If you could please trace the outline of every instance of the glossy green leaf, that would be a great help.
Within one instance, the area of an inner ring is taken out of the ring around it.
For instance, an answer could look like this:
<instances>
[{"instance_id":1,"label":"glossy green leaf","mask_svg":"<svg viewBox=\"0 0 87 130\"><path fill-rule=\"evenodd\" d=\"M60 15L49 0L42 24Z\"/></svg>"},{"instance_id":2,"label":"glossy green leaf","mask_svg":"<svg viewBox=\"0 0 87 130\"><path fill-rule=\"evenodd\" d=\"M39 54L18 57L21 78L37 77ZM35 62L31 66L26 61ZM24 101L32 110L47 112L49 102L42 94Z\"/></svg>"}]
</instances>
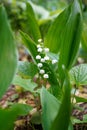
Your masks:
<instances>
[{"instance_id":1,"label":"glossy green leaf","mask_svg":"<svg viewBox=\"0 0 87 130\"><path fill-rule=\"evenodd\" d=\"M17 62L17 58L16 53L15 43L11 29L8 21L6 12L3 6L0 6L0 98L1 98L7 89L9 87L15 73L16 66Z\"/></svg>"},{"instance_id":2,"label":"glossy green leaf","mask_svg":"<svg viewBox=\"0 0 87 130\"><path fill-rule=\"evenodd\" d=\"M78 87L81 85L87 85L87 64L81 64L77 66L76 66L71 69L69 73L70 75L70 80L73 85L77 84L75 85Z\"/></svg>"},{"instance_id":3,"label":"glossy green leaf","mask_svg":"<svg viewBox=\"0 0 87 130\"><path fill-rule=\"evenodd\" d=\"M63 99L58 112L57 113L56 117L53 123L52 122L52 126L50 130L68 130L70 121L71 107L71 88L68 75L66 71L65 73L67 74L65 74L66 78L64 84L64 92Z\"/></svg>"},{"instance_id":4,"label":"glossy green leaf","mask_svg":"<svg viewBox=\"0 0 87 130\"><path fill-rule=\"evenodd\" d=\"M41 38L41 36L39 28L37 21L35 17L35 15L33 11L32 7L28 1L26 5L27 5L26 14L27 12L27 17L28 21L26 22L28 22L28 26L30 34L33 39L36 43L39 41L37 40Z\"/></svg>"},{"instance_id":5,"label":"glossy green leaf","mask_svg":"<svg viewBox=\"0 0 87 130\"><path fill-rule=\"evenodd\" d=\"M28 114L32 108L30 106L23 104L14 104L13 106L8 109L0 109L0 129L3 130L13 130L14 128L14 123L19 116L23 116ZM3 124L4 123L6 124Z\"/></svg>"},{"instance_id":6,"label":"glossy green leaf","mask_svg":"<svg viewBox=\"0 0 87 130\"><path fill-rule=\"evenodd\" d=\"M26 61L19 61L18 63L18 67L17 74L21 76L21 77L28 78L33 78L38 71L37 67L34 63L30 62L30 63Z\"/></svg>"},{"instance_id":7,"label":"glossy green leaf","mask_svg":"<svg viewBox=\"0 0 87 130\"><path fill-rule=\"evenodd\" d=\"M32 79L24 79L19 76L15 76L12 82L13 85L16 85L21 87L28 91L33 92L34 92L34 90L37 86L37 84L32 81L30 80Z\"/></svg>"},{"instance_id":8,"label":"glossy green leaf","mask_svg":"<svg viewBox=\"0 0 87 130\"><path fill-rule=\"evenodd\" d=\"M61 103L51 94L43 87L41 91L40 97L41 97L42 112L42 121L43 129L46 130L50 130L51 126L53 122L56 117L58 111ZM53 130L55 130L54 128Z\"/></svg>"}]
</instances>

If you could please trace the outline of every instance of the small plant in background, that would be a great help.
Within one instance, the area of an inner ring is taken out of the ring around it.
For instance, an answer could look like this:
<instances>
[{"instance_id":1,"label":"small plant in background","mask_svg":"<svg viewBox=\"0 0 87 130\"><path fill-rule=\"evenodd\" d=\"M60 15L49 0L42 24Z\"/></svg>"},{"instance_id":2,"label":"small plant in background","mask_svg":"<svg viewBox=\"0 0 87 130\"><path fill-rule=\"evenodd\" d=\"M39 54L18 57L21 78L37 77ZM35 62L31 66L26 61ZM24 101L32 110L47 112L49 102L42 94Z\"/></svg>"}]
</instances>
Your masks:
<instances>
[{"instance_id":1,"label":"small plant in background","mask_svg":"<svg viewBox=\"0 0 87 130\"><path fill-rule=\"evenodd\" d=\"M32 115L34 123L36 123L34 119L39 117L40 121L39 122L42 126L44 130L73 130L73 123L80 122L81 124L81 121L74 118L71 113L75 105L74 100L75 98L76 103L86 101L86 99L83 99L75 95L77 88L81 85L87 85L87 65L83 64L73 67L74 63L75 63L77 54L79 49L80 42L82 29L82 9L80 0L75 0L56 17L43 38L41 33L32 8L30 4L26 3L28 14L29 28L30 32L30 36L20 30L20 34L23 40L24 45L27 47L32 58L32 62L25 61L19 61L17 66L17 59L13 36L9 26L8 27L8 22L5 10L1 5L0 10L0 16L1 20L0 25L2 25L1 32L0 43L4 42L0 46L1 51L0 52L1 56L0 61L1 59L0 73L1 71L0 86L0 97L2 97L5 92L10 84L21 86L23 88L27 91L31 92L34 97L34 99L38 98L38 103L36 103L36 111ZM13 124L17 117L21 115L26 115L34 110L34 108L32 108L28 105L20 104L13 104L10 108L6 109L0 109L0 122L0 126L1 130L9 130L14 128ZM75 90L73 94L71 91L74 87L75 85ZM3 125L3 121L7 123L4 127ZM86 122L86 118L84 118L82 122ZM34 116L35 113L40 113ZM10 116L9 121L7 118ZM6 41L3 39L7 38ZM6 68L8 64L8 69ZM14 73L16 69L16 74ZM1 60L4 59L5 61ZM32 118L31 121L32 123Z\"/></svg>"}]
</instances>

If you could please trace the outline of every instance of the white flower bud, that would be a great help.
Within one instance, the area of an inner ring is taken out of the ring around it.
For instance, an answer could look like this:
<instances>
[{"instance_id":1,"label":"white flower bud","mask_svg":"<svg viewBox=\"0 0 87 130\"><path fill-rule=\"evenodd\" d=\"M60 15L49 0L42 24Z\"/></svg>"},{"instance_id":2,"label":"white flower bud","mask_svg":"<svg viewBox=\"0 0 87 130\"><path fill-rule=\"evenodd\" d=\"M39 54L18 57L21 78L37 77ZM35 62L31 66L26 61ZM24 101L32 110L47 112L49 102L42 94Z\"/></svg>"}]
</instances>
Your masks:
<instances>
[{"instance_id":1,"label":"white flower bud","mask_svg":"<svg viewBox=\"0 0 87 130\"><path fill-rule=\"evenodd\" d=\"M48 77L49 79L49 75L48 74L44 74L43 77L47 79Z\"/></svg>"},{"instance_id":2,"label":"white flower bud","mask_svg":"<svg viewBox=\"0 0 87 130\"><path fill-rule=\"evenodd\" d=\"M42 42L42 39L38 39L38 42Z\"/></svg>"},{"instance_id":3,"label":"white flower bud","mask_svg":"<svg viewBox=\"0 0 87 130\"><path fill-rule=\"evenodd\" d=\"M40 69L43 65L42 63L38 63L37 65Z\"/></svg>"},{"instance_id":4,"label":"white flower bud","mask_svg":"<svg viewBox=\"0 0 87 130\"><path fill-rule=\"evenodd\" d=\"M38 59L41 59L41 57L42 56L38 55L37 54L36 59L40 60Z\"/></svg>"},{"instance_id":5,"label":"white flower bud","mask_svg":"<svg viewBox=\"0 0 87 130\"><path fill-rule=\"evenodd\" d=\"M45 59L43 58L41 58L41 62L45 62Z\"/></svg>"},{"instance_id":6,"label":"white flower bud","mask_svg":"<svg viewBox=\"0 0 87 130\"><path fill-rule=\"evenodd\" d=\"M49 52L49 48L44 48L45 53L46 52Z\"/></svg>"},{"instance_id":7,"label":"white flower bud","mask_svg":"<svg viewBox=\"0 0 87 130\"><path fill-rule=\"evenodd\" d=\"M52 59L52 64L58 63L57 62L57 60L55 58L53 61Z\"/></svg>"},{"instance_id":8,"label":"white flower bud","mask_svg":"<svg viewBox=\"0 0 87 130\"><path fill-rule=\"evenodd\" d=\"M40 74L44 74L45 72L45 70L41 69L40 72Z\"/></svg>"},{"instance_id":9,"label":"white flower bud","mask_svg":"<svg viewBox=\"0 0 87 130\"><path fill-rule=\"evenodd\" d=\"M45 60L49 60L49 57L47 56L44 57Z\"/></svg>"},{"instance_id":10,"label":"white flower bud","mask_svg":"<svg viewBox=\"0 0 87 130\"><path fill-rule=\"evenodd\" d=\"M41 48L41 45L39 44L38 43L37 48Z\"/></svg>"},{"instance_id":11,"label":"white flower bud","mask_svg":"<svg viewBox=\"0 0 87 130\"><path fill-rule=\"evenodd\" d=\"M42 48L37 48L39 49L36 51L41 52L44 50Z\"/></svg>"}]
</instances>

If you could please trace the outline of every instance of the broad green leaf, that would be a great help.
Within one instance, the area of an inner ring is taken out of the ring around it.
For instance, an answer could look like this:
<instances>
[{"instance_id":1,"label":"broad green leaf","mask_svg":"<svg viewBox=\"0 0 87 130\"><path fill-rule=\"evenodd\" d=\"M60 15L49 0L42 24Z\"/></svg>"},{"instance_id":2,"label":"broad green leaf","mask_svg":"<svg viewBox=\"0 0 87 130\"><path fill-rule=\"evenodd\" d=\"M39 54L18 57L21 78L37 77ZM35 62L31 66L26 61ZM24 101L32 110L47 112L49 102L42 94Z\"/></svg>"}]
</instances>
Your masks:
<instances>
[{"instance_id":1,"label":"broad green leaf","mask_svg":"<svg viewBox=\"0 0 87 130\"><path fill-rule=\"evenodd\" d=\"M29 50L30 53L34 61L36 62L36 56L38 53L37 54L37 49L35 43L27 34L22 32L21 30L20 33L22 37L24 44Z\"/></svg>"},{"instance_id":2,"label":"broad green leaf","mask_svg":"<svg viewBox=\"0 0 87 130\"><path fill-rule=\"evenodd\" d=\"M33 92L34 92L34 90L37 86L37 84L32 81L30 80L32 79L24 79L19 76L15 76L12 82L13 85L16 85L21 87L28 91Z\"/></svg>"},{"instance_id":3,"label":"broad green leaf","mask_svg":"<svg viewBox=\"0 0 87 130\"><path fill-rule=\"evenodd\" d=\"M40 40L41 36L38 24L36 19L32 8L29 2L27 2L26 6L27 4L27 7L26 12L28 21L26 22L28 22L28 26L30 34L33 39L37 44L38 40L39 38Z\"/></svg>"},{"instance_id":4,"label":"broad green leaf","mask_svg":"<svg viewBox=\"0 0 87 130\"><path fill-rule=\"evenodd\" d=\"M30 63L26 61L19 61L18 63L18 67L17 74L21 76L21 77L28 78L33 78L38 71L37 67L34 63L30 62Z\"/></svg>"},{"instance_id":5,"label":"broad green leaf","mask_svg":"<svg viewBox=\"0 0 87 130\"><path fill-rule=\"evenodd\" d=\"M73 48L74 53L76 52L77 54L77 51L79 44L81 32L80 29L81 31L81 11L80 7L79 0L74 0L74 3L72 4L68 7L61 13L57 17L54 21L54 22L50 28L49 29L47 34L45 38L45 46L46 46L51 49L49 50L56 53L58 53L58 52L62 45L63 48L64 46L65 51L67 48L67 52L69 48L70 50L70 46L72 48L76 43L75 51ZM72 44L72 47L71 46ZM65 53L64 54L65 56Z\"/></svg>"},{"instance_id":6,"label":"broad green leaf","mask_svg":"<svg viewBox=\"0 0 87 130\"><path fill-rule=\"evenodd\" d=\"M58 16L54 21L50 28L49 29L47 34L44 40L44 42L45 46L49 48L51 52L58 53L59 50L61 46L61 42L63 37L62 33L65 26L65 24L67 21L69 13L69 12L70 11L65 9L62 13L61 12L59 16L58 14Z\"/></svg>"},{"instance_id":7,"label":"broad green leaf","mask_svg":"<svg viewBox=\"0 0 87 130\"><path fill-rule=\"evenodd\" d=\"M87 85L87 64L81 64L77 66L76 66L71 69L69 73L70 77L70 80L73 85L77 84L75 85L78 87L81 85Z\"/></svg>"},{"instance_id":8,"label":"broad green leaf","mask_svg":"<svg viewBox=\"0 0 87 130\"><path fill-rule=\"evenodd\" d=\"M41 32L42 37L44 38L46 35L48 31L48 30L52 23L52 19L48 18L49 19L42 19L38 21L40 30Z\"/></svg>"},{"instance_id":9,"label":"broad green leaf","mask_svg":"<svg viewBox=\"0 0 87 130\"><path fill-rule=\"evenodd\" d=\"M3 130L13 130L14 128L14 123L19 116L23 116L28 114L32 108L30 106L23 104L15 104L8 109L0 109L0 129ZM4 123L6 124L3 124Z\"/></svg>"},{"instance_id":10,"label":"broad green leaf","mask_svg":"<svg viewBox=\"0 0 87 130\"><path fill-rule=\"evenodd\" d=\"M70 121L71 107L71 88L68 75L66 71L65 77L66 75L66 78L64 84L64 92L63 99L60 106L59 110L57 112L56 118L55 119L53 123L52 122L52 126L50 130L68 130Z\"/></svg>"},{"instance_id":11,"label":"broad green leaf","mask_svg":"<svg viewBox=\"0 0 87 130\"><path fill-rule=\"evenodd\" d=\"M61 81L63 81L64 77L62 67L62 65L66 65L64 66L68 69L70 69L75 61L76 57L79 47L80 39L81 35L82 23L82 19L81 6L79 0L74 0L74 2L67 8L67 12L69 13L68 15L66 24L64 25L64 29L62 31L62 35L61 33L62 38L61 43L60 41L61 45L60 54L58 66L58 69Z\"/></svg>"},{"instance_id":12,"label":"broad green leaf","mask_svg":"<svg viewBox=\"0 0 87 130\"><path fill-rule=\"evenodd\" d=\"M53 122L56 117L58 111L61 103L51 94L43 87L41 91L40 97L41 97L42 112L42 125L44 130L50 130L51 126Z\"/></svg>"},{"instance_id":13,"label":"broad green leaf","mask_svg":"<svg viewBox=\"0 0 87 130\"><path fill-rule=\"evenodd\" d=\"M13 36L12 31L11 29L8 21L6 12L3 6L0 6L0 98L1 98L7 89L9 87L15 73L16 66L17 62L16 50L15 46L15 42Z\"/></svg>"}]
</instances>

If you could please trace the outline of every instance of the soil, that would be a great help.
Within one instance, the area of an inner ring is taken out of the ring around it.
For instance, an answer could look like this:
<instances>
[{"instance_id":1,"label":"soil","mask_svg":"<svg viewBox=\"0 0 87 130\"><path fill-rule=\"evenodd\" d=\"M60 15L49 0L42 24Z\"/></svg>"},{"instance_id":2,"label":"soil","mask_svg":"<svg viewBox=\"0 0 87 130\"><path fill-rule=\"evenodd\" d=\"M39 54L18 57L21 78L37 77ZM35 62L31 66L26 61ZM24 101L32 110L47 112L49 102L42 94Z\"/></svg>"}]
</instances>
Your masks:
<instances>
[{"instance_id":1,"label":"soil","mask_svg":"<svg viewBox=\"0 0 87 130\"><path fill-rule=\"evenodd\" d=\"M33 95L29 92L21 91L20 93L16 87L18 86L11 86L9 89L0 101L0 106L3 108L5 108L9 106L10 105L12 104L10 103L25 103L30 105L34 108L36 108L36 107L38 100L39 99L34 99ZM16 120L14 130L43 130L41 125L40 124L36 125L31 123L30 119L31 119L30 115L26 115L28 116L20 117ZM87 103L82 103L78 105L81 107L82 107L83 111L81 111L74 109L72 113L72 115L76 117L78 119L83 120L83 115L87 114ZM75 124L74 126L74 130L87 130L87 124Z\"/></svg>"}]
</instances>

